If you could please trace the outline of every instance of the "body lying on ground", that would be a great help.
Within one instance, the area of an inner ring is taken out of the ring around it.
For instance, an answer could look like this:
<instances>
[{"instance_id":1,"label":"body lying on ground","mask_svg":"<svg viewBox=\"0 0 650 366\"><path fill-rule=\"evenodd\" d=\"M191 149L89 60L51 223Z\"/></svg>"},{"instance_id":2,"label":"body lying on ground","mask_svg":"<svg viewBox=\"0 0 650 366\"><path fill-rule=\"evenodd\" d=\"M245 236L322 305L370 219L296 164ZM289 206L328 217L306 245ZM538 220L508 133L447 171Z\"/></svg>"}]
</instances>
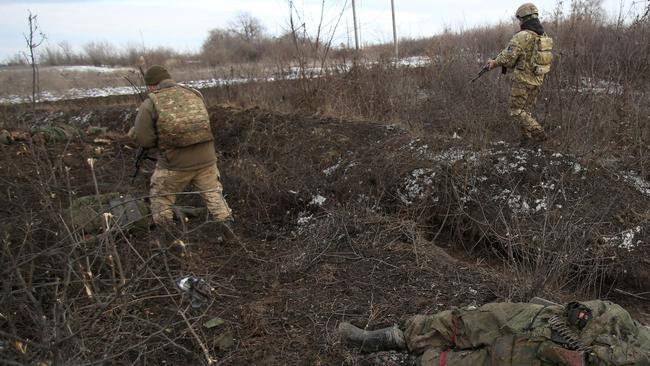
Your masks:
<instances>
[{"instance_id":1,"label":"body lying on ground","mask_svg":"<svg viewBox=\"0 0 650 366\"><path fill-rule=\"evenodd\" d=\"M423 366L452 365L541 365L650 365L650 329L633 320L629 313L619 305L606 301L596 300L580 303L576 302L565 305L542 305L527 303L490 303L478 308L474 307L445 311L432 315L417 315L409 319L402 330L397 327L383 329L372 332L362 330L348 323L341 323L338 328L343 341L357 346L364 351L375 351L397 349L407 350L417 358L417 364Z\"/></svg>"}]
</instances>

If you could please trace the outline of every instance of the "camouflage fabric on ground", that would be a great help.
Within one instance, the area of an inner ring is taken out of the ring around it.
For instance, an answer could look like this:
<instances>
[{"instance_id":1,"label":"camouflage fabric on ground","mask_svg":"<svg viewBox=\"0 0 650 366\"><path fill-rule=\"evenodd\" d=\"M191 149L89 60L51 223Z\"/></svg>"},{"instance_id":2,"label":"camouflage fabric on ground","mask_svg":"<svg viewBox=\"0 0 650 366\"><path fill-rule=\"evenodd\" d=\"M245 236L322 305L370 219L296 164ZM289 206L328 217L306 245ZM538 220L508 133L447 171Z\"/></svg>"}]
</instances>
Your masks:
<instances>
[{"instance_id":1,"label":"camouflage fabric on ground","mask_svg":"<svg viewBox=\"0 0 650 366\"><path fill-rule=\"evenodd\" d=\"M107 230L117 227L123 230L132 231L136 231L147 230L151 224L150 210L147 204L142 200L137 200L129 195L122 195L118 193L109 193L98 196L87 196L79 198L73 201L68 211L71 225L76 229L81 229L85 232L91 234L98 234Z\"/></svg>"},{"instance_id":2,"label":"camouflage fabric on ground","mask_svg":"<svg viewBox=\"0 0 650 366\"><path fill-rule=\"evenodd\" d=\"M446 311L430 316L415 316L407 321L405 333L406 342L410 351L421 356L420 362L421 366L432 366L446 363L460 365L582 365L584 361L588 365L650 365L650 330L632 319L628 312L618 305L611 302L597 300L582 303L592 311L592 318L582 330L567 324L564 305L548 306L523 303L491 303L481 307ZM554 317L564 324L574 339L571 343L552 325Z\"/></svg>"},{"instance_id":3,"label":"camouflage fabric on ground","mask_svg":"<svg viewBox=\"0 0 650 366\"><path fill-rule=\"evenodd\" d=\"M0 133L0 145L7 145L12 143L12 141L11 134L6 130L1 130Z\"/></svg>"},{"instance_id":4,"label":"camouflage fabric on ground","mask_svg":"<svg viewBox=\"0 0 650 366\"><path fill-rule=\"evenodd\" d=\"M45 142L65 142L70 140L74 138L81 138L82 135L80 130L72 125L60 123L55 125L33 127L30 132L35 137L39 136L43 138Z\"/></svg>"}]
</instances>

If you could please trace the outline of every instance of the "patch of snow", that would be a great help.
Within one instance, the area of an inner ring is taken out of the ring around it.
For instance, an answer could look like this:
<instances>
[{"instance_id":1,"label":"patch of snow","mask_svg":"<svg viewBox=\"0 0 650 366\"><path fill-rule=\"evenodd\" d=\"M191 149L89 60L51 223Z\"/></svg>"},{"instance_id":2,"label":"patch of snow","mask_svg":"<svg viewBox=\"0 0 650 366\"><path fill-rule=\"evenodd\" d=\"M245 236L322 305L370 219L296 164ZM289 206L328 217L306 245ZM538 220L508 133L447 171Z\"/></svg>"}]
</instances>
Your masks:
<instances>
[{"instance_id":1,"label":"patch of snow","mask_svg":"<svg viewBox=\"0 0 650 366\"><path fill-rule=\"evenodd\" d=\"M327 199L319 194L314 196L313 195L311 202L310 200L310 205L322 206L326 201Z\"/></svg>"},{"instance_id":2,"label":"patch of snow","mask_svg":"<svg viewBox=\"0 0 650 366\"><path fill-rule=\"evenodd\" d=\"M622 94L624 90L623 86L618 83L606 80L598 79L594 79L587 77L580 79L581 85L577 90L577 92L582 93L605 94L609 95L618 94Z\"/></svg>"},{"instance_id":3,"label":"patch of snow","mask_svg":"<svg viewBox=\"0 0 650 366\"><path fill-rule=\"evenodd\" d=\"M313 219L313 214L309 214L308 212L300 212L298 216L297 223L300 226L304 226L309 224Z\"/></svg>"},{"instance_id":4,"label":"patch of snow","mask_svg":"<svg viewBox=\"0 0 650 366\"><path fill-rule=\"evenodd\" d=\"M573 173L576 174L580 173L583 169L583 167L578 162L574 162L573 165Z\"/></svg>"},{"instance_id":5,"label":"patch of snow","mask_svg":"<svg viewBox=\"0 0 650 366\"><path fill-rule=\"evenodd\" d=\"M535 212L539 212L547 209L547 203L545 199L536 199L535 202Z\"/></svg>"},{"instance_id":6,"label":"patch of snow","mask_svg":"<svg viewBox=\"0 0 650 366\"><path fill-rule=\"evenodd\" d=\"M432 187L436 173L431 169L425 168L421 168L415 170L406 178L403 191L399 191L398 194L402 202L407 205L411 205L416 200L425 198L426 187Z\"/></svg>"},{"instance_id":7,"label":"patch of snow","mask_svg":"<svg viewBox=\"0 0 650 366\"><path fill-rule=\"evenodd\" d=\"M326 176L330 176L340 167L341 163L340 161L334 165L322 171Z\"/></svg>"},{"instance_id":8,"label":"patch of snow","mask_svg":"<svg viewBox=\"0 0 650 366\"><path fill-rule=\"evenodd\" d=\"M516 214L526 214L530 213L531 209L530 205L529 205L524 198L519 195L511 195L507 202L510 209Z\"/></svg>"},{"instance_id":9,"label":"patch of snow","mask_svg":"<svg viewBox=\"0 0 650 366\"><path fill-rule=\"evenodd\" d=\"M650 183L641 177L636 173L632 171L623 174L624 180L628 183L632 185L640 192L650 197Z\"/></svg>"},{"instance_id":10,"label":"patch of snow","mask_svg":"<svg viewBox=\"0 0 650 366\"><path fill-rule=\"evenodd\" d=\"M604 241L613 247L624 249L631 251L637 246L642 244L643 242L639 240L635 240L636 236L641 233L642 229L640 226L635 227L635 228L627 230L615 235L603 237Z\"/></svg>"},{"instance_id":11,"label":"patch of snow","mask_svg":"<svg viewBox=\"0 0 650 366\"><path fill-rule=\"evenodd\" d=\"M406 58L400 59L395 62L396 66L405 67L421 67L430 65L432 62L430 58L425 56L414 56Z\"/></svg>"},{"instance_id":12,"label":"patch of snow","mask_svg":"<svg viewBox=\"0 0 650 366\"><path fill-rule=\"evenodd\" d=\"M89 66L80 65L76 66L57 66L50 69L55 70L61 72L70 72L93 73L104 74L117 73L134 72L134 69L121 67L122 68L114 68L107 66Z\"/></svg>"}]
</instances>

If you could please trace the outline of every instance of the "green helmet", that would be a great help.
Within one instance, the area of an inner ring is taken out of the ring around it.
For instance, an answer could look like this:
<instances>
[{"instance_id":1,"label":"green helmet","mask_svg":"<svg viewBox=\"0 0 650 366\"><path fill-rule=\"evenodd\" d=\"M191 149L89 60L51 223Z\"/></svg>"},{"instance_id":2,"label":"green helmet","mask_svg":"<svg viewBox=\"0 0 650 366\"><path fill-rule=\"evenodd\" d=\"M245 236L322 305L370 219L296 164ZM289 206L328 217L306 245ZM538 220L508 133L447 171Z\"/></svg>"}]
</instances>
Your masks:
<instances>
[{"instance_id":1,"label":"green helmet","mask_svg":"<svg viewBox=\"0 0 650 366\"><path fill-rule=\"evenodd\" d=\"M171 79L171 76L166 68L160 65L153 65L145 72L144 77L146 85L157 85L162 81L167 79Z\"/></svg>"},{"instance_id":2,"label":"green helmet","mask_svg":"<svg viewBox=\"0 0 650 366\"><path fill-rule=\"evenodd\" d=\"M539 13L538 9L534 4L530 3L525 3L518 8L516 12L516 16L518 19L522 19L526 17L535 14L533 15L538 15Z\"/></svg>"}]
</instances>

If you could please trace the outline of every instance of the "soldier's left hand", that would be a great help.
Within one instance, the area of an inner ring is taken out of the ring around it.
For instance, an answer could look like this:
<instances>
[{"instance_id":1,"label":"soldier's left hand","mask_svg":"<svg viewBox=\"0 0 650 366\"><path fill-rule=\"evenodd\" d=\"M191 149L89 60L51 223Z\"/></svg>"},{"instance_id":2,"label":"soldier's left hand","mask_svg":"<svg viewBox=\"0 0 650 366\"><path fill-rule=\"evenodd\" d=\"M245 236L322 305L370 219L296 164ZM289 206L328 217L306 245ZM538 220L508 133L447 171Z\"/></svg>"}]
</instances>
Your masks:
<instances>
[{"instance_id":1,"label":"soldier's left hand","mask_svg":"<svg viewBox=\"0 0 650 366\"><path fill-rule=\"evenodd\" d=\"M492 60L489 60L487 64L488 70L492 70L498 66L496 62L497 61L490 59Z\"/></svg>"}]
</instances>

